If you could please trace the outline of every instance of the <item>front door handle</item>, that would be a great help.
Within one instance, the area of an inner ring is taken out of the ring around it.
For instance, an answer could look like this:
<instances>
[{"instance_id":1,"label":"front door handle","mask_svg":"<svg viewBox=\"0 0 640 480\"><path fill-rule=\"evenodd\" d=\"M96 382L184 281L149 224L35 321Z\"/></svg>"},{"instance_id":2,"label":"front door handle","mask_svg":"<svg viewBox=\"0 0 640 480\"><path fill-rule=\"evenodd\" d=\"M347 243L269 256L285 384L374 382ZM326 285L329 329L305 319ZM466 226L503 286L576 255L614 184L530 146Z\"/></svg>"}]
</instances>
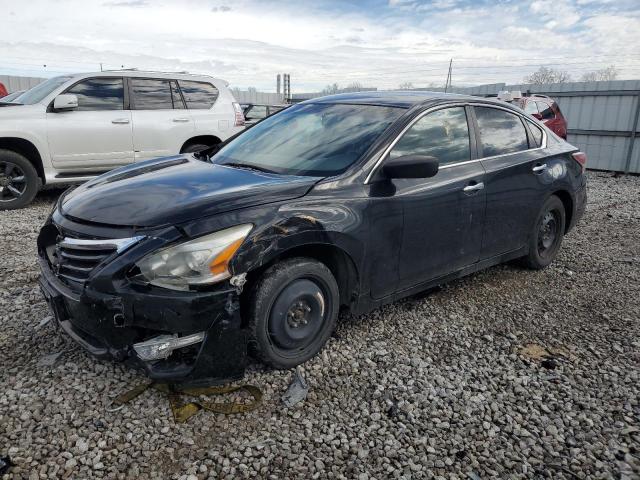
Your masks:
<instances>
[{"instance_id":1,"label":"front door handle","mask_svg":"<svg viewBox=\"0 0 640 480\"><path fill-rule=\"evenodd\" d=\"M484 189L484 185L483 181L478 183L470 184L463 188L464 193L470 193Z\"/></svg>"},{"instance_id":2,"label":"front door handle","mask_svg":"<svg viewBox=\"0 0 640 480\"><path fill-rule=\"evenodd\" d=\"M541 164L543 165L537 165L532 168L532 171L535 173L540 173L546 170L547 169L547 165L545 164Z\"/></svg>"},{"instance_id":3,"label":"front door handle","mask_svg":"<svg viewBox=\"0 0 640 480\"><path fill-rule=\"evenodd\" d=\"M174 122L178 123L189 122L189 119L184 117L177 117L179 118L174 118L173 121Z\"/></svg>"},{"instance_id":4,"label":"front door handle","mask_svg":"<svg viewBox=\"0 0 640 480\"><path fill-rule=\"evenodd\" d=\"M119 119L115 119L110 123L115 124L130 124L129 119L125 118L117 118Z\"/></svg>"}]
</instances>

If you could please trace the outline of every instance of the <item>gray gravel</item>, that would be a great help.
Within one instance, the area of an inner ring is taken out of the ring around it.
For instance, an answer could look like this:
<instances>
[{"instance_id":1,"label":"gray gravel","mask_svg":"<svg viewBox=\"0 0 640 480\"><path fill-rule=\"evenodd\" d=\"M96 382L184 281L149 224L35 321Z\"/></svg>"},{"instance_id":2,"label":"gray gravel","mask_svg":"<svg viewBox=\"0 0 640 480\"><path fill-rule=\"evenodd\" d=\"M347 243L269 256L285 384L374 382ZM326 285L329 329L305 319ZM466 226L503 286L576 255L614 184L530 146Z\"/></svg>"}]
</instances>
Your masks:
<instances>
[{"instance_id":1,"label":"gray gravel","mask_svg":"<svg viewBox=\"0 0 640 480\"><path fill-rule=\"evenodd\" d=\"M28 210L0 213L0 360L0 456L10 454L16 465L5 478L203 478L207 477L340 478L640 478L640 177L614 178L609 174L589 173L589 210L580 226L567 237L558 261L543 272L531 272L512 265L497 267L453 283L437 291L385 307L361 317L343 319L326 349L302 369L310 387L307 399L288 409L280 401L293 373L252 368L245 380L264 389L265 401L255 412L228 417L202 412L185 424L174 424L166 399L159 392L149 391L117 412L106 411L112 397L142 381L141 376L117 364L96 361L57 333L36 285L35 237L58 192L44 192ZM557 353L554 361L541 362L517 352L527 344L535 344Z\"/></svg>"}]
</instances>

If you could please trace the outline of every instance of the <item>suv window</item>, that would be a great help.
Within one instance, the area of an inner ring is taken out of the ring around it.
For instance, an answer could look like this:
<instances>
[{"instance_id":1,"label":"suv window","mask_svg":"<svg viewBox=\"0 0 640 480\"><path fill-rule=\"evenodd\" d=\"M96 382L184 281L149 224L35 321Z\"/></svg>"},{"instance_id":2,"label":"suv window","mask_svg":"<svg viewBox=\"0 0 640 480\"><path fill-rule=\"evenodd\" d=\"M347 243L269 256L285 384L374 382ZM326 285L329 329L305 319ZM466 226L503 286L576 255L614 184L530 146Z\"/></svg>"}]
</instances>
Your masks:
<instances>
[{"instance_id":1,"label":"suv window","mask_svg":"<svg viewBox=\"0 0 640 480\"><path fill-rule=\"evenodd\" d=\"M542 118L542 120L546 120L555 118L555 114L552 108L548 103L544 102L536 102Z\"/></svg>"},{"instance_id":2,"label":"suv window","mask_svg":"<svg viewBox=\"0 0 640 480\"><path fill-rule=\"evenodd\" d=\"M475 112L480 133L483 157L488 157L506 154L521 151L528 149L528 142L525 128L520 118L516 115L500 109L488 107L475 107Z\"/></svg>"},{"instance_id":3,"label":"suv window","mask_svg":"<svg viewBox=\"0 0 640 480\"><path fill-rule=\"evenodd\" d=\"M173 109L186 109L184 102L181 96L177 81L173 80L171 82L171 89L173 104Z\"/></svg>"},{"instance_id":4,"label":"suv window","mask_svg":"<svg viewBox=\"0 0 640 480\"><path fill-rule=\"evenodd\" d=\"M109 110L124 110L124 84L122 78L103 78L97 77L84 80L76 84L65 92L76 95L78 99L78 106L77 110L84 111Z\"/></svg>"},{"instance_id":5,"label":"suv window","mask_svg":"<svg viewBox=\"0 0 640 480\"><path fill-rule=\"evenodd\" d=\"M161 79L153 79L131 78L130 81L133 105L136 110L146 110L173 109L173 105L172 94L169 81Z\"/></svg>"},{"instance_id":6,"label":"suv window","mask_svg":"<svg viewBox=\"0 0 640 480\"><path fill-rule=\"evenodd\" d=\"M470 145L468 124L464 107L451 107L430 113L418 120L403 136L392 149L389 156L393 158L405 155L414 154L437 157L441 165L470 160Z\"/></svg>"},{"instance_id":7,"label":"suv window","mask_svg":"<svg viewBox=\"0 0 640 480\"><path fill-rule=\"evenodd\" d=\"M262 119L266 117L267 115L267 107L262 105L255 105L253 106L252 106L247 114L247 119Z\"/></svg>"},{"instance_id":8,"label":"suv window","mask_svg":"<svg viewBox=\"0 0 640 480\"><path fill-rule=\"evenodd\" d=\"M217 88L210 83L184 80L178 80L179 86L186 101L188 109L208 109L212 107L216 100L219 93Z\"/></svg>"}]
</instances>

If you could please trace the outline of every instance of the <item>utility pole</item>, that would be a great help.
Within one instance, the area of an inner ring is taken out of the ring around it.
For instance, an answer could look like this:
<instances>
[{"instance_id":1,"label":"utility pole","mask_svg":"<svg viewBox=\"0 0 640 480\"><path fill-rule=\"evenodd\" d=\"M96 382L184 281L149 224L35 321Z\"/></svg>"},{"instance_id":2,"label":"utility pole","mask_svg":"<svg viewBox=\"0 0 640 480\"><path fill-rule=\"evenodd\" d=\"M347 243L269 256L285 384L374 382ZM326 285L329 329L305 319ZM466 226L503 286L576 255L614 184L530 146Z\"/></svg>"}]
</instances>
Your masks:
<instances>
[{"instance_id":1,"label":"utility pole","mask_svg":"<svg viewBox=\"0 0 640 480\"><path fill-rule=\"evenodd\" d=\"M277 94L280 94L281 88L281 74L277 74Z\"/></svg>"},{"instance_id":2,"label":"utility pole","mask_svg":"<svg viewBox=\"0 0 640 480\"><path fill-rule=\"evenodd\" d=\"M447 77L446 81L445 86L444 92L447 93L448 87L451 86L452 65L452 59L451 57L450 62Z\"/></svg>"}]
</instances>

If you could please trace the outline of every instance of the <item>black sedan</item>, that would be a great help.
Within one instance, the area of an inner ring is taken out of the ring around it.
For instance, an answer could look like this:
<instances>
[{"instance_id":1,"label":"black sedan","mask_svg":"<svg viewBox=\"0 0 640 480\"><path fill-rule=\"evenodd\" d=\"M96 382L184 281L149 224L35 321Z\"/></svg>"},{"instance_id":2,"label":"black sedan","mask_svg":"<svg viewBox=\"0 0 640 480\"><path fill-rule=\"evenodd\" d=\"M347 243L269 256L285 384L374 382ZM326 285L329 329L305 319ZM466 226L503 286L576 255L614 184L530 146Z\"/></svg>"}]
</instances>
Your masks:
<instances>
[{"instance_id":1,"label":"black sedan","mask_svg":"<svg viewBox=\"0 0 640 480\"><path fill-rule=\"evenodd\" d=\"M490 266L518 258L531 269L545 268L557 255L564 237L584 213L586 200L585 155L514 106L487 99L425 92L376 92L330 96L304 102L273 115L224 145L219 151L162 158L114 170L63 195L40 232L38 243L42 289L62 329L94 355L132 361L154 379L179 383L218 382L242 376L249 354L275 368L290 368L315 356L330 336L341 308L359 314L403 297Z\"/></svg>"}]
</instances>

